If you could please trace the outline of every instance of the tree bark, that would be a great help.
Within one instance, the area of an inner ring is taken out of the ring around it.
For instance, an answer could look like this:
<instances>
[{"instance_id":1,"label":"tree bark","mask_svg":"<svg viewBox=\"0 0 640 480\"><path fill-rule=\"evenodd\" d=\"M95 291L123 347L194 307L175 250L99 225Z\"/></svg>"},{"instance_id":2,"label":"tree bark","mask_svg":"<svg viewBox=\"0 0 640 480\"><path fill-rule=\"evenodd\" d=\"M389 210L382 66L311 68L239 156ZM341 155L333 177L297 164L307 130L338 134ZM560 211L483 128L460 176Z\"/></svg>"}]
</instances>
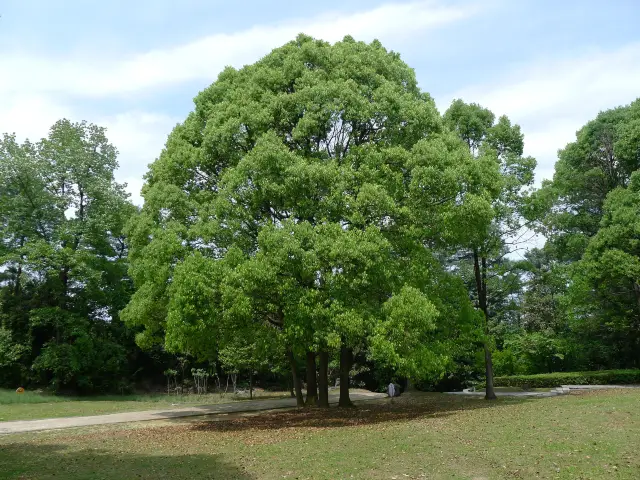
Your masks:
<instances>
[{"instance_id":1,"label":"tree bark","mask_svg":"<svg viewBox=\"0 0 640 480\"><path fill-rule=\"evenodd\" d=\"M484 345L485 363L486 383L486 387L485 400L494 400L497 398L495 393L493 379L493 373L492 358L490 349L487 342L485 340Z\"/></svg>"},{"instance_id":2,"label":"tree bark","mask_svg":"<svg viewBox=\"0 0 640 480\"><path fill-rule=\"evenodd\" d=\"M16 273L14 289L14 295L17 296L20 292L20 281L22 273L22 269L24 258L21 252L20 259L18 263L17 273ZM21 237L19 245L21 251L24 246L25 238Z\"/></svg>"},{"instance_id":3,"label":"tree bark","mask_svg":"<svg viewBox=\"0 0 640 480\"><path fill-rule=\"evenodd\" d=\"M307 389L307 396L305 406L317 406L318 401L317 380L317 374L315 352L307 351L306 354L306 367Z\"/></svg>"},{"instance_id":4,"label":"tree bark","mask_svg":"<svg viewBox=\"0 0 640 480\"><path fill-rule=\"evenodd\" d=\"M318 406L322 408L329 408L328 389L328 364L329 360L327 351L322 350L318 353L319 361L319 376L318 383L319 391L318 402Z\"/></svg>"},{"instance_id":5,"label":"tree bark","mask_svg":"<svg viewBox=\"0 0 640 480\"><path fill-rule=\"evenodd\" d=\"M632 283L632 287L635 295L636 301L638 308L639 313L640 311L640 283L633 281Z\"/></svg>"},{"instance_id":6,"label":"tree bark","mask_svg":"<svg viewBox=\"0 0 640 480\"><path fill-rule=\"evenodd\" d=\"M287 375L287 386L290 392L290 396L291 398L295 398L296 396L294 390L294 382Z\"/></svg>"},{"instance_id":7,"label":"tree bark","mask_svg":"<svg viewBox=\"0 0 640 480\"><path fill-rule=\"evenodd\" d=\"M301 385L300 380L297 373L297 367L294 356L292 351L287 351L287 356L289 361L292 374L292 377L296 395L296 403L298 407L304 407L304 399L302 393L302 389Z\"/></svg>"},{"instance_id":8,"label":"tree bark","mask_svg":"<svg viewBox=\"0 0 640 480\"><path fill-rule=\"evenodd\" d=\"M20 292L20 280L22 273L22 256L20 262L18 265L18 267L15 279L14 292L14 296L17 296Z\"/></svg>"},{"instance_id":9,"label":"tree bark","mask_svg":"<svg viewBox=\"0 0 640 480\"><path fill-rule=\"evenodd\" d=\"M340 356L340 388L339 407L349 407L353 406L349 394L349 374L352 364L352 351L343 343L341 347Z\"/></svg>"},{"instance_id":10,"label":"tree bark","mask_svg":"<svg viewBox=\"0 0 640 480\"><path fill-rule=\"evenodd\" d=\"M484 322L484 329L485 339L483 344L485 359L486 389L485 400L494 400L497 398L495 394L493 380L493 371L491 351L489 347L488 340L489 333L488 324L487 285L486 287L486 257L479 258L478 249L474 249L473 255L474 257L474 269L479 308L483 312Z\"/></svg>"}]
</instances>

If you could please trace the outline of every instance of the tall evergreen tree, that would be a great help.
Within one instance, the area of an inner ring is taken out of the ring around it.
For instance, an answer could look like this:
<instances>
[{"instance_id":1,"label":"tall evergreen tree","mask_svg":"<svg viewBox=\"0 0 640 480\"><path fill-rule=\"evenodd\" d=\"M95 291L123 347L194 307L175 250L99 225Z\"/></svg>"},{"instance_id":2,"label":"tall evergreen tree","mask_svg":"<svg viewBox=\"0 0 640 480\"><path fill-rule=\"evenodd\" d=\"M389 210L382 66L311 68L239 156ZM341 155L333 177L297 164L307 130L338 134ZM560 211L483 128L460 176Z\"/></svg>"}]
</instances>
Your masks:
<instances>
[{"instance_id":1,"label":"tall evergreen tree","mask_svg":"<svg viewBox=\"0 0 640 480\"><path fill-rule=\"evenodd\" d=\"M525 216L529 204L528 197L533 182L536 163L533 158L523 156L524 138L518 125L513 125L506 116L500 117L496 123L493 112L476 104L466 104L460 100L455 100L444 114L445 124L455 131L467 146L470 153L482 167L494 175L495 181L487 184L482 197L490 206L492 221L474 228L469 220L463 224L469 233L451 242L466 248L470 254L474 273L476 303L484 318L485 332L484 348L487 399L496 399L493 387L492 344L490 336L491 296L488 290L490 276L501 270L503 257L513 251L526 225ZM487 204L481 203L482 209Z\"/></svg>"}]
</instances>

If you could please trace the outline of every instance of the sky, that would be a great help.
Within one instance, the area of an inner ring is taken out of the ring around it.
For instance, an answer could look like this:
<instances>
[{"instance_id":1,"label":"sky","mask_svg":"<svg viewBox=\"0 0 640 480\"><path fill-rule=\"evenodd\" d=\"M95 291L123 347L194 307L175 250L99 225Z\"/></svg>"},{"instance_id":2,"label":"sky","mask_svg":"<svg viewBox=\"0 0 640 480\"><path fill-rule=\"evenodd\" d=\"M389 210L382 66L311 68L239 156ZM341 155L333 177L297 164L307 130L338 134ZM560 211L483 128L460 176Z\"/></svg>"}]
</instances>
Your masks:
<instances>
[{"instance_id":1,"label":"sky","mask_svg":"<svg viewBox=\"0 0 640 480\"><path fill-rule=\"evenodd\" d=\"M455 98L478 103L520 125L525 136L525 153L537 158L536 182L552 177L557 151L575 138L575 132L600 111L629 103L640 95L640 1L515 0L395 1L325 0L321 2L181 0L109 0L1 0L0 5L0 133L15 133L19 139L37 140L47 135L49 127L59 119L84 120L106 127L108 138L120 151L116 180L127 183L134 202L141 205L140 190L147 167L159 154L171 129L191 112L195 95L216 80L218 74L227 64L237 68L252 63L302 32L334 43L347 35L368 42L377 38L389 49L397 52L416 72L420 88L433 96L442 113Z\"/></svg>"}]
</instances>

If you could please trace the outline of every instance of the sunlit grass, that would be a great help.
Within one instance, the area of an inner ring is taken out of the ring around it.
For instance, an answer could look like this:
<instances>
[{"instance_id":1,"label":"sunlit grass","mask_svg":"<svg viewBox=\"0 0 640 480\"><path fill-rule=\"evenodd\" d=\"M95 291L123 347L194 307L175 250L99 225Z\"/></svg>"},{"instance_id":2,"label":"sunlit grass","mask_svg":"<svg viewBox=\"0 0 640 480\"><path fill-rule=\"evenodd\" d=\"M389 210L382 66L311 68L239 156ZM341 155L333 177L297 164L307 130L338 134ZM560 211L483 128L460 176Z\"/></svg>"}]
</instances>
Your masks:
<instances>
[{"instance_id":1,"label":"sunlit grass","mask_svg":"<svg viewBox=\"0 0 640 480\"><path fill-rule=\"evenodd\" d=\"M472 479L640 479L640 390L627 389L534 399L500 399L492 403L479 398L433 394L406 395L395 400L362 404L356 409L290 411L250 416L219 416L217 421L169 421L97 427L5 436L0 438L0 478L77 479L185 479L200 478L227 479Z\"/></svg>"}]
</instances>

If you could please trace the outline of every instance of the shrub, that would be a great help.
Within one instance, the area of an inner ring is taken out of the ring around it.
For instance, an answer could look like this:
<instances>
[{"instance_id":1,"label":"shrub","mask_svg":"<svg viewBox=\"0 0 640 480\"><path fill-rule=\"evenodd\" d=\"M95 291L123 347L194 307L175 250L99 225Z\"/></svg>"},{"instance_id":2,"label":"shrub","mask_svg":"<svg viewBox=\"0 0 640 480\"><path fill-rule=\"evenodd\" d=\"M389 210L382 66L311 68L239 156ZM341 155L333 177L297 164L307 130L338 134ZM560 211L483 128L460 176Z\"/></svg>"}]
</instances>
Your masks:
<instances>
[{"instance_id":1,"label":"shrub","mask_svg":"<svg viewBox=\"0 0 640 480\"><path fill-rule=\"evenodd\" d=\"M493 378L495 387L516 387L539 388L553 388L562 385L597 385L620 384L640 384L640 370L603 370L601 371L569 372L560 372L545 374L527 375L501 376Z\"/></svg>"}]
</instances>

